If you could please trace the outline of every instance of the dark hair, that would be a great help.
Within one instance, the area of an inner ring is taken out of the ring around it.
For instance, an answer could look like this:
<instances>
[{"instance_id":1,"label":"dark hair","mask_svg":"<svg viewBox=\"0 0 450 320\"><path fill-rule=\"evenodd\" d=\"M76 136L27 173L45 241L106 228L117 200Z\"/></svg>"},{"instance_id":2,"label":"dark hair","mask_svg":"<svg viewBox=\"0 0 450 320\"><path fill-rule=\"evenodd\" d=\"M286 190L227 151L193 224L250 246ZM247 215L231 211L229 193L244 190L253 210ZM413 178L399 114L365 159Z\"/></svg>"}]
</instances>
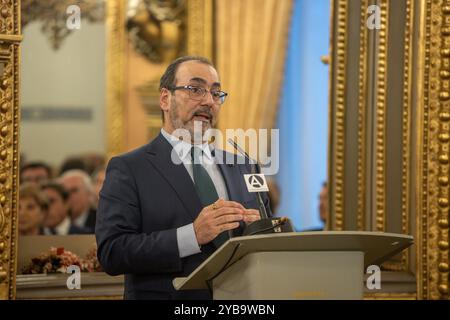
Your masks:
<instances>
[{"instance_id":1,"label":"dark hair","mask_svg":"<svg viewBox=\"0 0 450 320\"><path fill-rule=\"evenodd\" d=\"M31 162L27 163L20 168L20 176L22 176L23 172L29 169L31 169L44 168L46 171L49 179L53 178L52 177L52 170L50 166L43 162Z\"/></svg>"},{"instance_id":2,"label":"dark hair","mask_svg":"<svg viewBox=\"0 0 450 320\"><path fill-rule=\"evenodd\" d=\"M41 190L51 189L55 191L60 195L64 202L68 202L67 201L69 197L69 194L62 184L55 182L49 182L42 185Z\"/></svg>"},{"instance_id":3,"label":"dark hair","mask_svg":"<svg viewBox=\"0 0 450 320\"><path fill-rule=\"evenodd\" d=\"M80 156L71 156L73 157L66 158L62 164L59 172L59 176L60 176L67 171L77 169L87 172L87 168L85 160Z\"/></svg>"},{"instance_id":4,"label":"dark hair","mask_svg":"<svg viewBox=\"0 0 450 320\"><path fill-rule=\"evenodd\" d=\"M41 209L42 210L47 210L48 208L48 201L46 196L42 193L40 188L34 184L26 183L22 185L21 184L19 191L19 199L32 198L38 205Z\"/></svg>"},{"instance_id":5,"label":"dark hair","mask_svg":"<svg viewBox=\"0 0 450 320\"><path fill-rule=\"evenodd\" d=\"M214 66L210 60L204 57L198 56L183 56L171 62L171 63L167 68L162 76L160 80L160 85L159 90L166 89L171 90L173 86L175 86L176 75L178 68L182 63L190 61L197 61L204 64L214 67ZM162 118L164 122L164 112L162 111Z\"/></svg>"}]
</instances>

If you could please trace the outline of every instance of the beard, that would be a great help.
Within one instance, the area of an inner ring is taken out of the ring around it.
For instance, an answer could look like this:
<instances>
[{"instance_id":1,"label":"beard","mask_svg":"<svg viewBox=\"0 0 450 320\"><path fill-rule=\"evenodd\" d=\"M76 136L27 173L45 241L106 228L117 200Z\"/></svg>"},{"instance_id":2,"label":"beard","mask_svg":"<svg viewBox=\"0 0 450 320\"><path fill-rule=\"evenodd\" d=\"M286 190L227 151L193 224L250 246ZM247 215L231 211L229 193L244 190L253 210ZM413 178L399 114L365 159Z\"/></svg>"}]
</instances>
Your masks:
<instances>
[{"instance_id":1,"label":"beard","mask_svg":"<svg viewBox=\"0 0 450 320\"><path fill-rule=\"evenodd\" d=\"M174 98L174 96L171 100L171 104L172 106L169 112L169 120L171 124L174 129L182 129L187 130L190 134L192 141L202 141L204 135L206 131L214 127L217 121L215 116L211 112L209 107L200 107L193 112L186 121L182 120L179 114L179 107ZM200 121L193 118L200 113L209 115L209 121Z\"/></svg>"}]
</instances>

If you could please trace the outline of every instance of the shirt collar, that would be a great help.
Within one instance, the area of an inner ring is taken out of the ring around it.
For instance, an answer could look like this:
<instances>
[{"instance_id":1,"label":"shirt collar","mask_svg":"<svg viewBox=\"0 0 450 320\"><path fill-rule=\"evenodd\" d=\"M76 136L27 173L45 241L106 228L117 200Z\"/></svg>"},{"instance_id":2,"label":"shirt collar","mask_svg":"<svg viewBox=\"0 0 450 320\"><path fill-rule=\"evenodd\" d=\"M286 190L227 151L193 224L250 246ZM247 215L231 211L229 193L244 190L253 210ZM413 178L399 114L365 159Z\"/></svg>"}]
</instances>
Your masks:
<instances>
[{"instance_id":1,"label":"shirt collar","mask_svg":"<svg viewBox=\"0 0 450 320\"><path fill-rule=\"evenodd\" d=\"M89 209L77 218L74 220L74 224L80 227L84 227L88 217L89 213Z\"/></svg>"},{"instance_id":2,"label":"shirt collar","mask_svg":"<svg viewBox=\"0 0 450 320\"><path fill-rule=\"evenodd\" d=\"M190 162L192 144L185 142L170 134L161 127L161 133L177 152L178 155L182 161L189 160ZM204 154L208 160L212 160L213 156L212 155L212 151L214 148L213 144L204 143L196 146L202 149Z\"/></svg>"},{"instance_id":3,"label":"shirt collar","mask_svg":"<svg viewBox=\"0 0 450 320\"><path fill-rule=\"evenodd\" d=\"M69 232L71 222L69 217L66 217L59 225L55 227L55 229L58 235L67 235Z\"/></svg>"}]
</instances>

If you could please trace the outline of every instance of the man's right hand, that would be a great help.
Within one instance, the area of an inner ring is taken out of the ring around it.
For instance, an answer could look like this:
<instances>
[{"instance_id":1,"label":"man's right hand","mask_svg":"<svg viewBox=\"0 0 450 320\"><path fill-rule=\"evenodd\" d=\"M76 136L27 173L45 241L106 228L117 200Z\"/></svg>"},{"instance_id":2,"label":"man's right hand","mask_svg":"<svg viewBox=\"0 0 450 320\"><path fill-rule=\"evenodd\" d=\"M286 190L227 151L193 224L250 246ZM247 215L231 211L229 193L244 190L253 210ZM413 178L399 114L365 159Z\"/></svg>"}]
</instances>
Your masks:
<instances>
[{"instance_id":1,"label":"man's right hand","mask_svg":"<svg viewBox=\"0 0 450 320\"><path fill-rule=\"evenodd\" d=\"M197 240L199 245L203 245L208 243L211 241L224 231L231 230L239 227L239 221L243 220L245 209L241 204L233 201L227 201L220 199L212 205L203 208L193 225Z\"/></svg>"}]
</instances>

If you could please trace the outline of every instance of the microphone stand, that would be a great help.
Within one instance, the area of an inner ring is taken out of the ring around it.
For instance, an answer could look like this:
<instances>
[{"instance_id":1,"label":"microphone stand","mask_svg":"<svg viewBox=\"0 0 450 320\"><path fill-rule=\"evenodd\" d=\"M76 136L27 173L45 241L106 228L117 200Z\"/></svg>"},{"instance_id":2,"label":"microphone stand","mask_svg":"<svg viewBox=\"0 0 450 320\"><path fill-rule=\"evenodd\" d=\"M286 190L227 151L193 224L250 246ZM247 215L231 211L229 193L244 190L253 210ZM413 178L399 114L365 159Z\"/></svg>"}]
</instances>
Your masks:
<instances>
[{"instance_id":1,"label":"microphone stand","mask_svg":"<svg viewBox=\"0 0 450 320\"><path fill-rule=\"evenodd\" d=\"M261 220L255 221L246 226L243 233L243 236L249 235L264 234L272 233L291 232L295 232L290 221L287 217L276 218L268 217L267 211L260 192L256 192L256 196L259 207L259 211ZM230 138L228 141L238 152L248 160L251 166L251 174L260 174L260 172L256 172L255 168L259 167L256 161L254 162L249 156L235 141Z\"/></svg>"}]
</instances>

